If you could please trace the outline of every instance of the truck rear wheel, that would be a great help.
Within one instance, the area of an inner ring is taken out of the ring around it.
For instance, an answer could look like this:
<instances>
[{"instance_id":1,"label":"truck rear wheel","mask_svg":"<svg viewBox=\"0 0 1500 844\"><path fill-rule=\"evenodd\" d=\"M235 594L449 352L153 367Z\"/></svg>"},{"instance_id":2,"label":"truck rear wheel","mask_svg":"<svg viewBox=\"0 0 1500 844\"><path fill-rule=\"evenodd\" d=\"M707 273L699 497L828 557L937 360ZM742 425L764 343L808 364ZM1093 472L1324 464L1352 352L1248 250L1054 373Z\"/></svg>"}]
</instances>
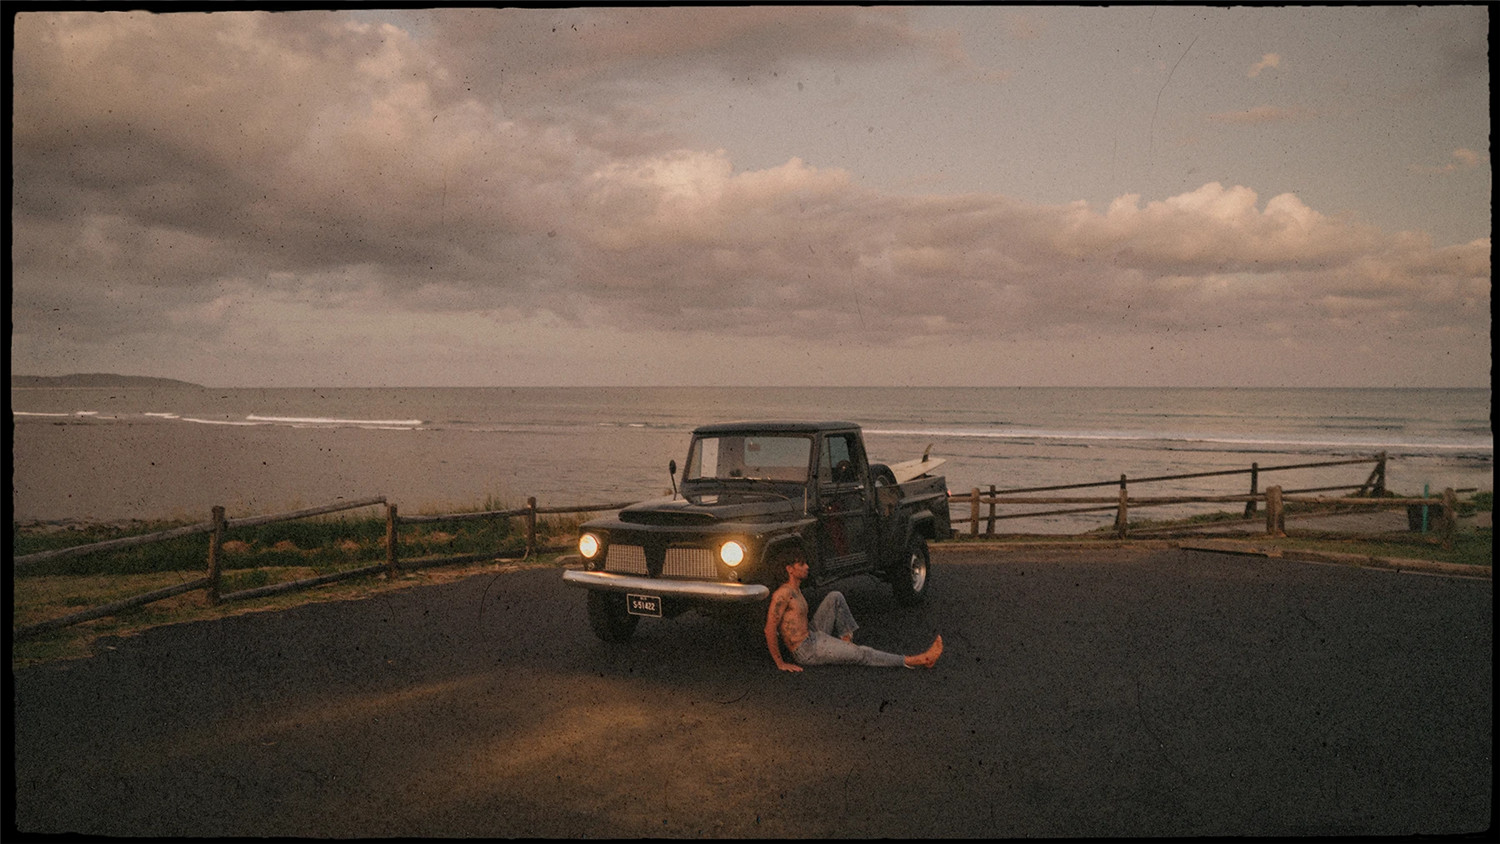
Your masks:
<instances>
[{"instance_id":1,"label":"truck rear wheel","mask_svg":"<svg viewBox=\"0 0 1500 844\"><path fill-rule=\"evenodd\" d=\"M898 603L909 606L920 603L925 597L930 581L930 558L926 540L919 536L913 536L904 553L890 572L893 594Z\"/></svg>"},{"instance_id":2,"label":"truck rear wheel","mask_svg":"<svg viewBox=\"0 0 1500 844\"><path fill-rule=\"evenodd\" d=\"M629 613L626 608L626 598L624 594L590 590L588 594L587 614L590 626L597 637L605 642L622 643L630 639L639 621L639 617Z\"/></svg>"}]
</instances>

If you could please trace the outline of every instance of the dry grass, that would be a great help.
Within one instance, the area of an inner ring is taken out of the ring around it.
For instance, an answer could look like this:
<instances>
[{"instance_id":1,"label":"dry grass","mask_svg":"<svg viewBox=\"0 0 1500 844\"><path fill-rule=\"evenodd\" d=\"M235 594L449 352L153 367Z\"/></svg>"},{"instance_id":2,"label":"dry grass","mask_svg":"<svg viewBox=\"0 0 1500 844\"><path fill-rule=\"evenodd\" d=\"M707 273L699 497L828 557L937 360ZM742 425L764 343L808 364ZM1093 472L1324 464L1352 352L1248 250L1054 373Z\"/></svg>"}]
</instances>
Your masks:
<instances>
[{"instance_id":1,"label":"dry grass","mask_svg":"<svg viewBox=\"0 0 1500 844\"><path fill-rule=\"evenodd\" d=\"M286 594L209 606L202 590L168 598L112 616L81 623L12 643L12 669L29 665L92 656L101 637L127 637L157 626L211 620L250 613L281 610L306 604L361 599L392 590L445 583L483 573L557 566L555 553L530 562L496 561L400 571L393 579L383 575L340 581ZM56 575L13 579L13 623L17 626L32 624L196 579L200 574L183 572L158 572L137 574ZM264 569L266 582L277 583L313 576L316 572L310 567L281 567ZM232 577L227 577L224 592L237 588Z\"/></svg>"}]
</instances>

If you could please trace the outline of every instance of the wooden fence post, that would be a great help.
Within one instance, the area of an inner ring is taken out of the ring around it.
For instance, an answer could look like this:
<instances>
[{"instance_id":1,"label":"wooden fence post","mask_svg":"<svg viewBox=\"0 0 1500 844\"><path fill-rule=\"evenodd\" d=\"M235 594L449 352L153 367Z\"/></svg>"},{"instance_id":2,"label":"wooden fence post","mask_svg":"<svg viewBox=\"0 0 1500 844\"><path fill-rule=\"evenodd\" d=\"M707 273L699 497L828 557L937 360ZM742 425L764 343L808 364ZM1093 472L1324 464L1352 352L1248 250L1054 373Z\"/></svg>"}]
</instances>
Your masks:
<instances>
[{"instance_id":1,"label":"wooden fence post","mask_svg":"<svg viewBox=\"0 0 1500 844\"><path fill-rule=\"evenodd\" d=\"M398 565L398 535L397 531L398 517L398 509L396 504L388 502L387 509L386 534L385 538L387 574L389 578L394 578L396 574Z\"/></svg>"},{"instance_id":2,"label":"wooden fence post","mask_svg":"<svg viewBox=\"0 0 1500 844\"><path fill-rule=\"evenodd\" d=\"M1279 485L1266 488L1266 531L1267 535L1285 537L1285 521L1282 496L1282 489Z\"/></svg>"},{"instance_id":3,"label":"wooden fence post","mask_svg":"<svg viewBox=\"0 0 1500 844\"><path fill-rule=\"evenodd\" d=\"M977 537L978 533L980 498L980 489L976 487L971 491L970 507L971 537Z\"/></svg>"},{"instance_id":4,"label":"wooden fence post","mask_svg":"<svg viewBox=\"0 0 1500 844\"><path fill-rule=\"evenodd\" d=\"M1120 477L1120 484L1117 514L1115 524L1115 533L1118 538L1125 538L1128 531L1128 500L1127 477L1123 473Z\"/></svg>"},{"instance_id":5,"label":"wooden fence post","mask_svg":"<svg viewBox=\"0 0 1500 844\"><path fill-rule=\"evenodd\" d=\"M1454 488L1446 488L1443 493L1442 500L1441 518L1442 522L1440 535L1443 549L1452 549L1457 526L1457 496Z\"/></svg>"},{"instance_id":6,"label":"wooden fence post","mask_svg":"<svg viewBox=\"0 0 1500 844\"><path fill-rule=\"evenodd\" d=\"M212 526L208 556L206 598L209 605L214 606L219 603L220 587L220 575L223 535L226 529L225 507L216 505L211 508L211 522Z\"/></svg>"},{"instance_id":7,"label":"wooden fence post","mask_svg":"<svg viewBox=\"0 0 1500 844\"><path fill-rule=\"evenodd\" d=\"M1356 497L1365 497L1369 495L1377 497L1384 497L1386 489L1385 484L1387 453L1380 451L1375 460L1375 466L1366 480L1354 495Z\"/></svg>"},{"instance_id":8,"label":"wooden fence post","mask_svg":"<svg viewBox=\"0 0 1500 844\"><path fill-rule=\"evenodd\" d=\"M1257 503L1254 498L1258 493L1258 462L1252 462L1250 473L1250 486L1249 495L1253 497L1246 504L1244 514L1244 518L1251 518L1257 513Z\"/></svg>"},{"instance_id":9,"label":"wooden fence post","mask_svg":"<svg viewBox=\"0 0 1500 844\"><path fill-rule=\"evenodd\" d=\"M537 511L537 502L535 496L527 498L526 528L527 532L526 543L526 550L527 556L535 555L536 543Z\"/></svg>"},{"instance_id":10,"label":"wooden fence post","mask_svg":"<svg viewBox=\"0 0 1500 844\"><path fill-rule=\"evenodd\" d=\"M995 533L996 509L996 504L994 499L996 494L996 486L992 484L988 486L990 499L988 506L988 518L986 530L986 536L993 537Z\"/></svg>"}]
</instances>

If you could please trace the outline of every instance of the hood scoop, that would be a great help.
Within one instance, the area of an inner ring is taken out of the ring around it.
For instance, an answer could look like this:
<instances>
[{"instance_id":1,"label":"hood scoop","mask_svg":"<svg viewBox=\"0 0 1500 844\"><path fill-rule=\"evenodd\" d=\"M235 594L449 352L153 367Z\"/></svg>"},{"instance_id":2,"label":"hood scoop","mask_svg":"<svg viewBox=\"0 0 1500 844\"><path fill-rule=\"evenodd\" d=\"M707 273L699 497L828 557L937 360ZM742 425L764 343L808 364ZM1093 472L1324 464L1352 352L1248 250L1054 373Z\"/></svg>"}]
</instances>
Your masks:
<instances>
[{"instance_id":1,"label":"hood scoop","mask_svg":"<svg viewBox=\"0 0 1500 844\"><path fill-rule=\"evenodd\" d=\"M778 496L769 497L759 494L714 493L680 498L663 498L636 504L619 511L620 521L644 525L677 526L709 525L720 521L753 519L786 513L792 506L788 500Z\"/></svg>"},{"instance_id":2,"label":"hood scoop","mask_svg":"<svg viewBox=\"0 0 1500 844\"><path fill-rule=\"evenodd\" d=\"M620 521L648 525L707 525L719 520L713 513L683 508L658 506L648 503L634 505L619 512Z\"/></svg>"}]
</instances>

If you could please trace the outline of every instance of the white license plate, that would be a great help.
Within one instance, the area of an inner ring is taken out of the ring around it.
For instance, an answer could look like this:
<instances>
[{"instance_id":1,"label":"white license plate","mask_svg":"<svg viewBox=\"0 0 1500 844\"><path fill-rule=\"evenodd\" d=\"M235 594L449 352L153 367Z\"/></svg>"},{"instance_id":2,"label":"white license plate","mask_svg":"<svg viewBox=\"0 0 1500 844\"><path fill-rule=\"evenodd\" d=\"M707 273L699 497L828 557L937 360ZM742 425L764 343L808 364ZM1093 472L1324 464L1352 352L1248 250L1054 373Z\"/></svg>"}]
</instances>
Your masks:
<instances>
[{"instance_id":1,"label":"white license plate","mask_svg":"<svg viewBox=\"0 0 1500 844\"><path fill-rule=\"evenodd\" d=\"M662 617L662 602L660 596L628 593L627 598L627 609L630 614L643 616Z\"/></svg>"}]
</instances>

